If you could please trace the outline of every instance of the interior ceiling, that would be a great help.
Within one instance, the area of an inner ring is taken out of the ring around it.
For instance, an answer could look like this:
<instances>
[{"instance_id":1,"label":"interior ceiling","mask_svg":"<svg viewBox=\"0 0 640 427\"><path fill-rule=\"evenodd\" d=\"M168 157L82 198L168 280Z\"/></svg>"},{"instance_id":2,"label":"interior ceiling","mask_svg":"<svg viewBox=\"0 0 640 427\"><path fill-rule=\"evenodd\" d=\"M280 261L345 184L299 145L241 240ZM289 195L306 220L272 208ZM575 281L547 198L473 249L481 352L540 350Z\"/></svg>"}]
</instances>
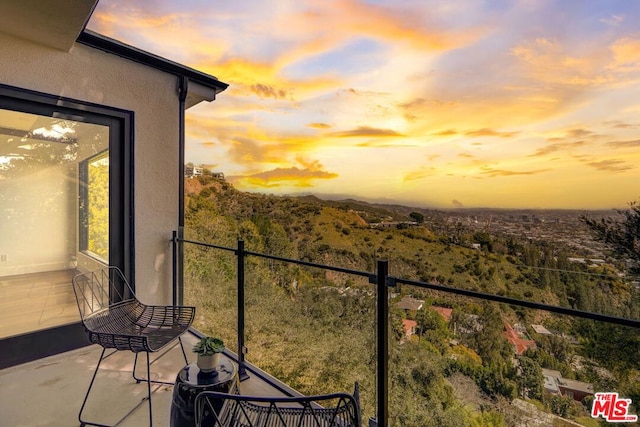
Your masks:
<instances>
[{"instance_id":1,"label":"interior ceiling","mask_svg":"<svg viewBox=\"0 0 640 427\"><path fill-rule=\"evenodd\" d=\"M85 141L86 142L97 139L104 141L108 140L108 127L94 124L66 120L26 113L0 109L0 156L20 155L20 153L29 152L34 144L46 143L49 151L53 150L57 151L64 150L66 145L70 143ZM36 134L32 131L39 129L51 130L54 124L59 124L64 127L72 127L74 132L66 135L66 139L59 140Z\"/></svg>"},{"instance_id":2,"label":"interior ceiling","mask_svg":"<svg viewBox=\"0 0 640 427\"><path fill-rule=\"evenodd\" d=\"M69 51L78 36L84 28L96 5L99 0L0 0L0 31L24 39L65 51Z\"/></svg>"},{"instance_id":3,"label":"interior ceiling","mask_svg":"<svg viewBox=\"0 0 640 427\"><path fill-rule=\"evenodd\" d=\"M39 117L38 115L19 112L8 110L0 109L0 128L9 128L21 130L28 132L32 130L38 128L34 126Z\"/></svg>"}]
</instances>

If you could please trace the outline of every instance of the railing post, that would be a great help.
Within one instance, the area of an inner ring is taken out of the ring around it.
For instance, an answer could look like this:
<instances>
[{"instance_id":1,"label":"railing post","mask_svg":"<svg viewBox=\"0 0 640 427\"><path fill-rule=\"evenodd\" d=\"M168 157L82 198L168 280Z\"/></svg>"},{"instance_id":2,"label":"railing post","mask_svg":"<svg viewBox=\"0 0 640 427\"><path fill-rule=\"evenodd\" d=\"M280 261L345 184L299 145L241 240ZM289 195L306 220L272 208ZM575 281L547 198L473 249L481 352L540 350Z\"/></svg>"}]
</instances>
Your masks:
<instances>
[{"instance_id":1,"label":"railing post","mask_svg":"<svg viewBox=\"0 0 640 427\"><path fill-rule=\"evenodd\" d=\"M388 335L389 319L388 298L387 282L388 280L388 260L378 260L377 265L377 414L376 425L379 427L386 427L388 424Z\"/></svg>"},{"instance_id":2,"label":"railing post","mask_svg":"<svg viewBox=\"0 0 640 427\"><path fill-rule=\"evenodd\" d=\"M240 381L243 381L249 378L249 376L246 371L245 362L245 357L246 349L244 340L245 338L245 264L244 260L245 256L244 241L239 239L237 243L237 277L238 281L237 286L237 303L238 311L237 315L238 321L238 360L239 370L238 370Z\"/></svg>"},{"instance_id":3,"label":"railing post","mask_svg":"<svg viewBox=\"0 0 640 427\"><path fill-rule=\"evenodd\" d=\"M172 304L174 307L178 305L177 300L177 294L178 290L177 283L177 270L178 266L177 264L178 260L177 253L177 247L178 243L177 236L177 231L174 230L172 233L172 261L173 265L172 272L172 284L173 288L172 299Z\"/></svg>"},{"instance_id":4,"label":"railing post","mask_svg":"<svg viewBox=\"0 0 640 427\"><path fill-rule=\"evenodd\" d=\"M177 252L176 256L178 269L177 270L177 282L176 284L178 292L176 292L176 296L178 305L184 304L184 240L184 227L180 226L178 229Z\"/></svg>"}]
</instances>

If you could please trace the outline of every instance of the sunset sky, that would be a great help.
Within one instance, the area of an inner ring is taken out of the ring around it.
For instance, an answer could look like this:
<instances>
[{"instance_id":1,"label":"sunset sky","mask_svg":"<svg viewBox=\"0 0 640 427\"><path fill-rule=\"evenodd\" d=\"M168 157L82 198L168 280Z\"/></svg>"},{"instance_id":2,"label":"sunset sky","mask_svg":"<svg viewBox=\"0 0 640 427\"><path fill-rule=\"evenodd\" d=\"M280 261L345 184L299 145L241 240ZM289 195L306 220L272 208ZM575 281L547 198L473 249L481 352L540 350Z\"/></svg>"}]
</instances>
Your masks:
<instances>
[{"instance_id":1,"label":"sunset sky","mask_svg":"<svg viewBox=\"0 0 640 427\"><path fill-rule=\"evenodd\" d=\"M187 160L223 173L239 190L280 194L310 193L440 208L470 207L537 208L622 208L640 196L640 1L618 0L438 0L278 0L248 1L100 0L87 28L215 76L231 85L215 102L201 104L187 112Z\"/></svg>"}]
</instances>

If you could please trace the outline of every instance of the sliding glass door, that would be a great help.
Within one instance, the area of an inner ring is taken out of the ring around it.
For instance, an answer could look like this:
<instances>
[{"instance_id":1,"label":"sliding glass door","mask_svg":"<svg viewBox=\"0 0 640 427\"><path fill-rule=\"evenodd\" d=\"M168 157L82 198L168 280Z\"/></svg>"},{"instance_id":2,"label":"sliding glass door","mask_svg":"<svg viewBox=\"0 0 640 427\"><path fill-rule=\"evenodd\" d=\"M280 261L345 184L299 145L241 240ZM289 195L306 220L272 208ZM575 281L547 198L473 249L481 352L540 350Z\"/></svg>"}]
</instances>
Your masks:
<instances>
[{"instance_id":1,"label":"sliding glass door","mask_svg":"<svg viewBox=\"0 0 640 427\"><path fill-rule=\"evenodd\" d=\"M79 271L93 269L102 265L117 265L130 272L130 229L130 172L125 169L130 162L126 149L124 129L128 126L126 114L106 115L98 108L75 109L46 103L47 97L18 92L17 96L0 100L0 340L14 340L18 337L33 336L45 332L55 340L56 329L66 336L69 332L68 327L80 322L71 283L72 277Z\"/></svg>"}]
</instances>

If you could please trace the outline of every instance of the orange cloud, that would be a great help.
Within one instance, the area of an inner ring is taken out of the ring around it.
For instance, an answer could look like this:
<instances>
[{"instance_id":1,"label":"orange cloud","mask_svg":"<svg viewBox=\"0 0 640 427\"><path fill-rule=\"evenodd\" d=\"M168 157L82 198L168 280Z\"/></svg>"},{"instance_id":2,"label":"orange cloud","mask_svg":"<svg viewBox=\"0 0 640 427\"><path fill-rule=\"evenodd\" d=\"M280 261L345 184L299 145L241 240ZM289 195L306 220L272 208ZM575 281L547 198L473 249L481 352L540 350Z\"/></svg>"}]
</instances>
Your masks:
<instances>
[{"instance_id":1,"label":"orange cloud","mask_svg":"<svg viewBox=\"0 0 640 427\"><path fill-rule=\"evenodd\" d=\"M480 129L472 130L465 132L466 136L476 137L483 136L491 136L503 138L509 138L515 136L520 132L502 132L492 129L486 128Z\"/></svg>"},{"instance_id":2,"label":"orange cloud","mask_svg":"<svg viewBox=\"0 0 640 427\"><path fill-rule=\"evenodd\" d=\"M490 177L508 176L529 175L534 175L546 172L552 169L542 169L527 171L513 171L498 169L487 167L483 167L481 174L487 175Z\"/></svg>"},{"instance_id":3,"label":"orange cloud","mask_svg":"<svg viewBox=\"0 0 640 427\"><path fill-rule=\"evenodd\" d=\"M535 153L530 155L530 157L534 157L543 156L560 151L565 150L569 150L573 148L576 148L585 146L585 141L576 141L574 142L554 143L538 149Z\"/></svg>"},{"instance_id":4,"label":"orange cloud","mask_svg":"<svg viewBox=\"0 0 640 427\"><path fill-rule=\"evenodd\" d=\"M439 51L456 48L467 45L488 31L484 28L480 27L469 30L451 30L438 22L422 9L388 7L355 0L341 0L333 1L317 0L308 2L304 11L281 16L281 28L293 36L305 37L311 34L311 39L317 39L318 32L324 36L323 42L337 44L352 38L365 36L379 40L397 43L404 43L413 48L420 50ZM330 23L332 31L327 35L326 29L327 23Z\"/></svg>"},{"instance_id":5,"label":"orange cloud","mask_svg":"<svg viewBox=\"0 0 640 427\"><path fill-rule=\"evenodd\" d=\"M415 122L428 115L432 115L435 111L439 112L456 106L458 102L448 101L444 101L436 99L430 100L423 98L417 98L410 101L399 104L399 107L407 121L411 122ZM455 132L453 129L451 132ZM446 136L448 134L442 134Z\"/></svg>"},{"instance_id":6,"label":"orange cloud","mask_svg":"<svg viewBox=\"0 0 640 427\"><path fill-rule=\"evenodd\" d=\"M486 85L464 94L457 93L455 87L450 87L448 82L442 80L438 94L438 99L430 101L420 98L398 105L401 114L412 126L413 132L425 135L450 136L464 133L460 128L467 128L470 136L501 136L506 138L515 136L518 132L504 132L497 129L517 128L570 112L576 105L572 98L557 93L557 101L549 102L546 97L537 101L529 98L537 89L526 86L516 90Z\"/></svg>"},{"instance_id":7,"label":"orange cloud","mask_svg":"<svg viewBox=\"0 0 640 427\"><path fill-rule=\"evenodd\" d=\"M290 58L289 52L296 48L285 49L281 52L274 50L267 59L257 59L253 56L244 58L233 52L233 46L224 40L233 40L233 29L226 26L212 27L203 27L207 20L221 19L206 10L185 11L181 13L165 13L151 9L132 6L127 3L105 4L100 3L91 20L91 29L136 46L144 45L151 51L189 65L203 72L216 76L231 85L224 95L230 94L237 96L256 96L261 99L292 100L296 97L304 97L337 87L343 82L335 76L322 77L317 75L299 79L290 79L283 75L283 69L299 58ZM317 55L318 51L311 48L304 56ZM306 44L298 41L295 45Z\"/></svg>"},{"instance_id":8,"label":"orange cloud","mask_svg":"<svg viewBox=\"0 0 640 427\"><path fill-rule=\"evenodd\" d=\"M408 182L422 179L430 176L434 176L437 174L437 170L435 167L431 167L427 168L423 167L421 169L407 173L403 178L403 182Z\"/></svg>"},{"instance_id":9,"label":"orange cloud","mask_svg":"<svg viewBox=\"0 0 640 427\"><path fill-rule=\"evenodd\" d=\"M432 135L437 136L448 136L457 135L458 133L459 132L453 129L445 129L447 130L440 131L432 134Z\"/></svg>"},{"instance_id":10,"label":"orange cloud","mask_svg":"<svg viewBox=\"0 0 640 427\"><path fill-rule=\"evenodd\" d=\"M235 133L242 134L242 129L246 124L246 120L243 121L233 116L233 110L231 109L227 116L208 114L199 114L190 109L186 113L186 136L203 142L213 139L222 140L221 136L234 135Z\"/></svg>"},{"instance_id":11,"label":"orange cloud","mask_svg":"<svg viewBox=\"0 0 640 427\"><path fill-rule=\"evenodd\" d=\"M282 152L286 151L284 147L272 144L265 144L251 138L235 136L228 144L228 154L231 160L239 164L272 163L279 163L285 160L281 156Z\"/></svg>"},{"instance_id":12,"label":"orange cloud","mask_svg":"<svg viewBox=\"0 0 640 427\"><path fill-rule=\"evenodd\" d=\"M640 127L640 124L636 124L623 122L619 121L612 121L606 123L609 124L613 126L614 128L621 129L635 128Z\"/></svg>"},{"instance_id":13,"label":"orange cloud","mask_svg":"<svg viewBox=\"0 0 640 427\"><path fill-rule=\"evenodd\" d=\"M232 118L219 117L214 114L204 115L187 113L187 136L191 139L207 141L213 137L217 139L216 147L225 150L230 162L249 167L258 164L281 164L290 162L293 157L309 151L323 144L323 140L303 130L298 133L291 132L287 134L271 129L266 126L259 126L254 122L239 121Z\"/></svg>"},{"instance_id":14,"label":"orange cloud","mask_svg":"<svg viewBox=\"0 0 640 427\"><path fill-rule=\"evenodd\" d=\"M227 177L230 182L244 186L266 188L271 188L287 186L300 187L312 187L315 180L324 179L322 180L337 178L338 174L320 170L306 169L301 169L297 167L292 167L288 168L278 168L271 170L244 176L237 176Z\"/></svg>"},{"instance_id":15,"label":"orange cloud","mask_svg":"<svg viewBox=\"0 0 640 427\"><path fill-rule=\"evenodd\" d=\"M194 15L185 11L180 13L168 13L129 2L100 2L90 20L90 29L97 32L114 37L120 41L135 46L145 45L149 51L185 63L192 62L194 58L206 58L210 61L218 58L230 48L224 37L203 37L201 22L205 14ZM140 39L145 40L142 44Z\"/></svg>"},{"instance_id":16,"label":"orange cloud","mask_svg":"<svg viewBox=\"0 0 640 427\"><path fill-rule=\"evenodd\" d=\"M381 129L369 127L361 126L354 129L345 131L335 132L331 133L330 136L341 137L341 138L350 137L401 137L405 135L399 133L393 130L387 129Z\"/></svg>"},{"instance_id":17,"label":"orange cloud","mask_svg":"<svg viewBox=\"0 0 640 427\"><path fill-rule=\"evenodd\" d=\"M606 159L608 160L594 161L586 163L589 166L601 171L607 172L611 172L616 173L624 172L637 168L633 165L628 163L623 160L617 159Z\"/></svg>"},{"instance_id":18,"label":"orange cloud","mask_svg":"<svg viewBox=\"0 0 640 427\"><path fill-rule=\"evenodd\" d=\"M618 87L638 84L634 75L625 76L625 73L640 70L640 39L626 37L618 40L607 48L596 45L579 56L572 56L566 48L554 39L540 38L513 48L510 52L522 62L523 69L528 76L539 83L543 82L556 85L555 90L572 88L576 89L594 87Z\"/></svg>"},{"instance_id":19,"label":"orange cloud","mask_svg":"<svg viewBox=\"0 0 640 427\"><path fill-rule=\"evenodd\" d=\"M633 148L637 147L640 148L640 140L628 140L626 141L611 141L604 144L606 145L615 148Z\"/></svg>"},{"instance_id":20,"label":"orange cloud","mask_svg":"<svg viewBox=\"0 0 640 427\"><path fill-rule=\"evenodd\" d=\"M295 100L331 90L343 84L342 80L334 76L324 76L316 75L303 79L289 79L282 75L282 66L275 62L263 62L242 58L235 58L213 64L209 62L198 63L196 67L206 73L217 75L222 80L230 84L228 91L236 96L247 96L256 95L262 98L266 98Z\"/></svg>"},{"instance_id":21,"label":"orange cloud","mask_svg":"<svg viewBox=\"0 0 640 427\"><path fill-rule=\"evenodd\" d=\"M257 95L261 98L285 99L289 98L287 90L275 88L271 86L263 84L254 84L249 86L249 90Z\"/></svg>"},{"instance_id":22,"label":"orange cloud","mask_svg":"<svg viewBox=\"0 0 640 427\"><path fill-rule=\"evenodd\" d=\"M624 37L614 42L610 47L615 62L608 67L615 69L620 72L631 72L640 70L640 38Z\"/></svg>"},{"instance_id":23,"label":"orange cloud","mask_svg":"<svg viewBox=\"0 0 640 427\"><path fill-rule=\"evenodd\" d=\"M318 160L309 161L305 159L301 156L297 156L296 159L297 162L306 169L313 172L317 172L322 171L323 167Z\"/></svg>"},{"instance_id":24,"label":"orange cloud","mask_svg":"<svg viewBox=\"0 0 640 427\"><path fill-rule=\"evenodd\" d=\"M315 122L314 123L310 123L306 125L309 127L319 129L326 129L331 128L331 125L325 123L321 123Z\"/></svg>"}]
</instances>

